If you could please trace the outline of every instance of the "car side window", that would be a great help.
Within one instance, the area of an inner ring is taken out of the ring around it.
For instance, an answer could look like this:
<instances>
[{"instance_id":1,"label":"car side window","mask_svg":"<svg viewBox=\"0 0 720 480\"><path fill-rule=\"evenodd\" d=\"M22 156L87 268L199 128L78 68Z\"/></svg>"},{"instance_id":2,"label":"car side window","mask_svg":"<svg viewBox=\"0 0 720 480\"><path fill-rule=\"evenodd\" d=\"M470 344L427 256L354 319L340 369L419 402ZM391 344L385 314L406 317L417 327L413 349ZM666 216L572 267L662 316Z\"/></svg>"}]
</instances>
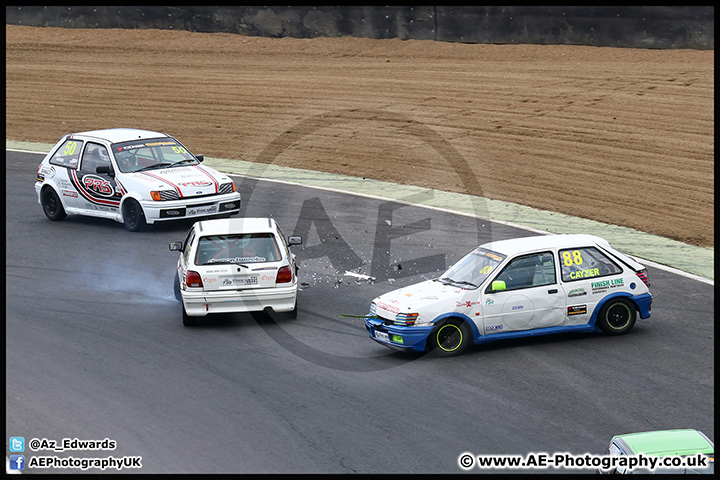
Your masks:
<instances>
[{"instance_id":1,"label":"car side window","mask_svg":"<svg viewBox=\"0 0 720 480\"><path fill-rule=\"evenodd\" d=\"M192 246L192 242L194 241L195 234L195 230L191 229L185 242L184 247L184 262L187 266L191 257Z\"/></svg>"},{"instance_id":2,"label":"car side window","mask_svg":"<svg viewBox=\"0 0 720 480\"><path fill-rule=\"evenodd\" d=\"M80 153L82 149L83 142L79 140L67 140L54 154L49 161L50 164L70 168L76 169L78 166Z\"/></svg>"},{"instance_id":3,"label":"car side window","mask_svg":"<svg viewBox=\"0 0 720 480\"><path fill-rule=\"evenodd\" d=\"M288 259L292 258L291 257L291 253L285 239L286 238L283 233L279 226L277 227L279 238L280 238L280 242L283 248Z\"/></svg>"},{"instance_id":4,"label":"car side window","mask_svg":"<svg viewBox=\"0 0 720 480\"><path fill-rule=\"evenodd\" d=\"M110 166L110 161L109 156L105 147L99 144L88 142L83 153L81 164L81 170L95 173L98 166Z\"/></svg>"},{"instance_id":5,"label":"car side window","mask_svg":"<svg viewBox=\"0 0 720 480\"><path fill-rule=\"evenodd\" d=\"M558 254L561 267L561 277L564 282L570 282L585 279L617 274L622 273L622 269L615 262L602 252L594 247L584 247L580 248L560 250Z\"/></svg>"},{"instance_id":6,"label":"car side window","mask_svg":"<svg viewBox=\"0 0 720 480\"><path fill-rule=\"evenodd\" d=\"M556 277L553 253L549 252L543 252L518 257L512 260L500 273L495 279L506 282L506 290L514 290L533 287L548 285L556 283Z\"/></svg>"}]
</instances>

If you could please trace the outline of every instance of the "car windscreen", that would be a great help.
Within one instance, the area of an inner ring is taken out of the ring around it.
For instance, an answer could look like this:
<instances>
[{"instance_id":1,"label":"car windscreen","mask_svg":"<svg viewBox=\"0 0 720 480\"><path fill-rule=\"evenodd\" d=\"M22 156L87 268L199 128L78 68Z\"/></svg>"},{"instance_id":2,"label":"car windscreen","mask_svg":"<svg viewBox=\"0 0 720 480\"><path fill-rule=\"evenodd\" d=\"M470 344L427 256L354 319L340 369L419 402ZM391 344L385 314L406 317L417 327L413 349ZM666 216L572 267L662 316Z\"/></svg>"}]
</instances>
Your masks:
<instances>
[{"instance_id":1,"label":"car windscreen","mask_svg":"<svg viewBox=\"0 0 720 480\"><path fill-rule=\"evenodd\" d=\"M480 286L490 274L507 257L505 255L479 247L449 268L438 280L444 283L456 285L468 288L476 288Z\"/></svg>"},{"instance_id":2,"label":"car windscreen","mask_svg":"<svg viewBox=\"0 0 720 480\"><path fill-rule=\"evenodd\" d=\"M195 261L195 265L232 264L245 264L280 261L282 257L273 233L252 233L250 234L236 234L208 235L199 238Z\"/></svg>"},{"instance_id":3,"label":"car windscreen","mask_svg":"<svg viewBox=\"0 0 720 480\"><path fill-rule=\"evenodd\" d=\"M197 160L184 146L174 139L170 138L158 138L124 142L112 144L112 150L121 173L130 173L145 169L162 168L178 165L179 166L197 164Z\"/></svg>"}]
</instances>

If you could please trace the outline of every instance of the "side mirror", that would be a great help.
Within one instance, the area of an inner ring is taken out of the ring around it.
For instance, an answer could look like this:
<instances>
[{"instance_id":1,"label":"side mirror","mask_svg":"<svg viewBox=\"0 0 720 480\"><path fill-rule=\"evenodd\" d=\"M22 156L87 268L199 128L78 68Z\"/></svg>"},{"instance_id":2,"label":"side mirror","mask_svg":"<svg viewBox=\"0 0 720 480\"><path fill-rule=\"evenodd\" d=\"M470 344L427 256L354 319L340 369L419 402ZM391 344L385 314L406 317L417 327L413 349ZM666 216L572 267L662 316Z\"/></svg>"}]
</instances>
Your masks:
<instances>
[{"instance_id":1,"label":"side mirror","mask_svg":"<svg viewBox=\"0 0 720 480\"><path fill-rule=\"evenodd\" d=\"M203 162L204 160L204 156L205 155L201 154L194 155L198 161L199 162Z\"/></svg>"},{"instance_id":2,"label":"side mirror","mask_svg":"<svg viewBox=\"0 0 720 480\"><path fill-rule=\"evenodd\" d=\"M169 250L172 251L178 251L182 252L183 250L181 241L177 241L179 242L173 242L169 243Z\"/></svg>"},{"instance_id":3,"label":"side mirror","mask_svg":"<svg viewBox=\"0 0 720 480\"><path fill-rule=\"evenodd\" d=\"M289 236L288 239L288 245L298 245L302 244L302 237L300 236Z\"/></svg>"},{"instance_id":4,"label":"side mirror","mask_svg":"<svg viewBox=\"0 0 720 480\"><path fill-rule=\"evenodd\" d=\"M506 290L506 283L505 281L497 280L498 281L493 281L491 285L491 290L494 291L501 291Z\"/></svg>"},{"instance_id":5,"label":"side mirror","mask_svg":"<svg viewBox=\"0 0 720 480\"><path fill-rule=\"evenodd\" d=\"M108 165L103 165L105 166L100 166L96 167L96 173L101 174L106 174L110 176L110 177L114 177L115 175L113 169L112 171L112 167Z\"/></svg>"}]
</instances>

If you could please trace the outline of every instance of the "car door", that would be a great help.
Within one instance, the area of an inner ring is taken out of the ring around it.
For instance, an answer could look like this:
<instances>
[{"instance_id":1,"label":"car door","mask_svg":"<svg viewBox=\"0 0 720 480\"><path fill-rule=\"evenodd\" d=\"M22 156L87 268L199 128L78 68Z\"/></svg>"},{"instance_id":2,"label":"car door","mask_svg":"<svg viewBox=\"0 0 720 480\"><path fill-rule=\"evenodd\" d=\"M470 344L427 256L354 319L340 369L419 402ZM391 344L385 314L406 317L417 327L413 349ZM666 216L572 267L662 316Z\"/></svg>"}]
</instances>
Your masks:
<instances>
[{"instance_id":1,"label":"car door","mask_svg":"<svg viewBox=\"0 0 720 480\"><path fill-rule=\"evenodd\" d=\"M600 301L607 295L625 286L621 276L623 270L615 261L595 247L581 247L558 250L558 261L560 265L561 277L566 292L567 312L567 325L583 325L589 322L593 312Z\"/></svg>"},{"instance_id":2,"label":"car door","mask_svg":"<svg viewBox=\"0 0 720 480\"><path fill-rule=\"evenodd\" d=\"M87 213L99 215L106 214L112 215L116 214L119 207L122 192L115 179L114 173L101 173L96 172L98 167L109 167L110 172L112 172L112 168L106 147L100 144L92 142L87 142L82 155L79 169L74 175L74 185L79 194L78 201L79 207L85 209Z\"/></svg>"},{"instance_id":3,"label":"car door","mask_svg":"<svg viewBox=\"0 0 720 480\"><path fill-rule=\"evenodd\" d=\"M556 267L553 253L549 251L518 256L509 262L490 283L483 295L483 305L494 308L483 308L483 319L486 333L497 333L520 330L561 326L565 324L565 296L563 288L557 280Z\"/></svg>"}]
</instances>

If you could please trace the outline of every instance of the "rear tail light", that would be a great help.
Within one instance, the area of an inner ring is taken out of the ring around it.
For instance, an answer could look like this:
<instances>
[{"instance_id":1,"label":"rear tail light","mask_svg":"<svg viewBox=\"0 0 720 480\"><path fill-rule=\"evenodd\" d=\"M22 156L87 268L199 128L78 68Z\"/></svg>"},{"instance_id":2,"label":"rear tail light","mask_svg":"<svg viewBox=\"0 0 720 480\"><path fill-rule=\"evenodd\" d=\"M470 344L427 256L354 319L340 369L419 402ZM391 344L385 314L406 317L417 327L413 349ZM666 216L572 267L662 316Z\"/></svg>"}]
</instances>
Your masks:
<instances>
[{"instance_id":1,"label":"rear tail light","mask_svg":"<svg viewBox=\"0 0 720 480\"><path fill-rule=\"evenodd\" d=\"M636 275L644 282L647 287L650 287L650 285L646 269L636 272Z\"/></svg>"},{"instance_id":2,"label":"rear tail light","mask_svg":"<svg viewBox=\"0 0 720 480\"><path fill-rule=\"evenodd\" d=\"M197 272L193 271L188 271L186 275L186 283L187 287L198 288L202 288L203 284L202 280L200 276Z\"/></svg>"},{"instance_id":3,"label":"rear tail light","mask_svg":"<svg viewBox=\"0 0 720 480\"><path fill-rule=\"evenodd\" d=\"M290 266L284 266L279 269L277 275L276 283L287 283L292 281L292 271Z\"/></svg>"}]
</instances>

